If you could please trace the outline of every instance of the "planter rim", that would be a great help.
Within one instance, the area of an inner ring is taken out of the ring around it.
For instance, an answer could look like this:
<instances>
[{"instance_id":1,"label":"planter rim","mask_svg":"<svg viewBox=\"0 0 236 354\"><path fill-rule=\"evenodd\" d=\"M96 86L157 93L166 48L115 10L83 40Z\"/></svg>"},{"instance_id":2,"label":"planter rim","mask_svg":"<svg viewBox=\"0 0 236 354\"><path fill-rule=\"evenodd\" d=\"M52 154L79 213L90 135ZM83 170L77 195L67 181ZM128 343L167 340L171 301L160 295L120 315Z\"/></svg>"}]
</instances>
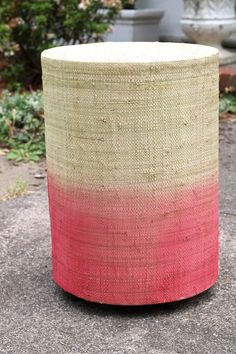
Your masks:
<instances>
[{"instance_id":1,"label":"planter rim","mask_svg":"<svg viewBox=\"0 0 236 354\"><path fill-rule=\"evenodd\" d=\"M188 18L182 17L180 21L182 23L189 23L193 22L200 23L207 23L205 22L213 23L226 24L231 23L235 23L236 21L236 17L232 18L223 19L215 18L210 19L198 18Z\"/></svg>"},{"instance_id":2,"label":"planter rim","mask_svg":"<svg viewBox=\"0 0 236 354\"><path fill-rule=\"evenodd\" d=\"M118 16L119 19L144 19L159 18L163 16L164 14L164 10L158 9L154 9L125 9L121 10Z\"/></svg>"}]
</instances>

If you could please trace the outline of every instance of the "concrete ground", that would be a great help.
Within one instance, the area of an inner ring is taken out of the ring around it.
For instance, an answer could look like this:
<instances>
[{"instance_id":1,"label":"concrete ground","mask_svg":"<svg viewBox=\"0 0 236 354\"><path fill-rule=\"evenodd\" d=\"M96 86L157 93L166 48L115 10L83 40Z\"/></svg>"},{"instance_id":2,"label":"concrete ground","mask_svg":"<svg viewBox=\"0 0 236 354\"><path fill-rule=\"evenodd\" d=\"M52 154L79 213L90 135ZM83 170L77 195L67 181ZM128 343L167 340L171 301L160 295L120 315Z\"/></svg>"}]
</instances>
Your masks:
<instances>
[{"instance_id":1,"label":"concrete ground","mask_svg":"<svg viewBox=\"0 0 236 354\"><path fill-rule=\"evenodd\" d=\"M6 156L0 148L0 200L7 199L9 194L14 194L14 192L17 188L17 184L19 185L27 191L37 191L41 189L46 186L46 181L45 160L43 160L39 163L17 163L13 161L7 161Z\"/></svg>"},{"instance_id":2,"label":"concrete ground","mask_svg":"<svg viewBox=\"0 0 236 354\"><path fill-rule=\"evenodd\" d=\"M236 352L235 332L236 328L235 320L236 310L235 300L236 200L236 121L226 121L221 123L221 226L220 239L221 247L220 276L217 285L208 291L192 299L170 304L140 307L124 307L100 305L86 302L63 292L51 279L50 236L48 210L46 189L26 196L3 202L0 205L0 353L8 354L59 353L117 354L192 353L212 353L219 354Z\"/></svg>"}]
</instances>

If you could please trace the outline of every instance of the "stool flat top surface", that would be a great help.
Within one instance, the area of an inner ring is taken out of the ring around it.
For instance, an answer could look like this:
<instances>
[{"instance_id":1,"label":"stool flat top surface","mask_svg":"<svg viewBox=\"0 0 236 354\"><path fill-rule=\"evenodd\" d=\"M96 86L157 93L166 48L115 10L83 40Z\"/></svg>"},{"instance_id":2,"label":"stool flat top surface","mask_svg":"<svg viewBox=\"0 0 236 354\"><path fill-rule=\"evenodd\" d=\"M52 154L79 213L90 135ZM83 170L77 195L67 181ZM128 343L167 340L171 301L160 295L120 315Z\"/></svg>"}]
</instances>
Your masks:
<instances>
[{"instance_id":1,"label":"stool flat top surface","mask_svg":"<svg viewBox=\"0 0 236 354\"><path fill-rule=\"evenodd\" d=\"M179 43L149 42L106 42L104 43L99 43L75 45L57 47L46 50L42 53L42 58L72 62L101 63L137 63L166 62L184 61L204 58L217 55L219 51L213 47L193 44Z\"/></svg>"}]
</instances>

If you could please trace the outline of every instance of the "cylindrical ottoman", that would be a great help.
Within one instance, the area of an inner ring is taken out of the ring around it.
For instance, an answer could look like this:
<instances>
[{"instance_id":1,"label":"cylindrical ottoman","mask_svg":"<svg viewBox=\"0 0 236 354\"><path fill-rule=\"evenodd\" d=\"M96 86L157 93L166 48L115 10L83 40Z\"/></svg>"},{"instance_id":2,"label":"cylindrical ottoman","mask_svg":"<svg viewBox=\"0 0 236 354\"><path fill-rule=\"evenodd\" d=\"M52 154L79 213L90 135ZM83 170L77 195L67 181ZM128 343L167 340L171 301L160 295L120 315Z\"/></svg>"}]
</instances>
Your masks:
<instances>
[{"instance_id":1,"label":"cylindrical ottoman","mask_svg":"<svg viewBox=\"0 0 236 354\"><path fill-rule=\"evenodd\" d=\"M218 54L216 49L199 45L164 43L99 43L55 48L44 51L42 56L49 196L52 243L53 277L56 283L66 291L84 299L101 303L128 305L152 304L174 301L190 297L208 289L216 282L218 270Z\"/></svg>"}]
</instances>

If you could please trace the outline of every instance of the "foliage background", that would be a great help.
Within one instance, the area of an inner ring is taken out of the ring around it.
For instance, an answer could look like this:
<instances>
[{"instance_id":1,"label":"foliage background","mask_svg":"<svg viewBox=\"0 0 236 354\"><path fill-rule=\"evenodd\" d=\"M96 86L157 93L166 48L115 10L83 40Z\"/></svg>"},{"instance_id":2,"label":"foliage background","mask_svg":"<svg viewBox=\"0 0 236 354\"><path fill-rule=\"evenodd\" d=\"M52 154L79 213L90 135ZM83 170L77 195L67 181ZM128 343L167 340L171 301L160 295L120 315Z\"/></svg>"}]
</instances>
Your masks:
<instances>
[{"instance_id":1,"label":"foliage background","mask_svg":"<svg viewBox=\"0 0 236 354\"><path fill-rule=\"evenodd\" d=\"M101 41L104 35L109 29L122 5L120 0L83 0L79 2L78 0L14 0L1 0L0 9L0 51L5 60L6 65L1 74L4 79L8 82L11 89L15 89L23 85L28 88L31 85L36 86L41 84L41 72L40 55L43 50L58 45L75 44Z\"/></svg>"},{"instance_id":2,"label":"foliage background","mask_svg":"<svg viewBox=\"0 0 236 354\"><path fill-rule=\"evenodd\" d=\"M33 91L32 87L41 89L41 72L40 55L43 50L58 45L75 44L102 41L104 35L111 27L119 11L123 8L134 8L135 0L30 0L0 0L0 51L5 65L1 75L10 91L5 90L0 98L0 148L5 148L9 150L7 158L19 161L39 161L41 157L45 156L44 125L42 94L41 90ZM228 113L236 113L236 93L229 92L221 96L219 109L221 116ZM26 92L23 87L30 90Z\"/></svg>"},{"instance_id":3,"label":"foliage background","mask_svg":"<svg viewBox=\"0 0 236 354\"><path fill-rule=\"evenodd\" d=\"M45 155L44 128L43 103L42 98L42 92L40 91L29 93L16 93L12 94L8 91L4 91L0 100L0 147L9 149L10 151L7 156L8 159L13 159L17 161L25 160L26 161L39 161L41 157Z\"/></svg>"}]
</instances>

